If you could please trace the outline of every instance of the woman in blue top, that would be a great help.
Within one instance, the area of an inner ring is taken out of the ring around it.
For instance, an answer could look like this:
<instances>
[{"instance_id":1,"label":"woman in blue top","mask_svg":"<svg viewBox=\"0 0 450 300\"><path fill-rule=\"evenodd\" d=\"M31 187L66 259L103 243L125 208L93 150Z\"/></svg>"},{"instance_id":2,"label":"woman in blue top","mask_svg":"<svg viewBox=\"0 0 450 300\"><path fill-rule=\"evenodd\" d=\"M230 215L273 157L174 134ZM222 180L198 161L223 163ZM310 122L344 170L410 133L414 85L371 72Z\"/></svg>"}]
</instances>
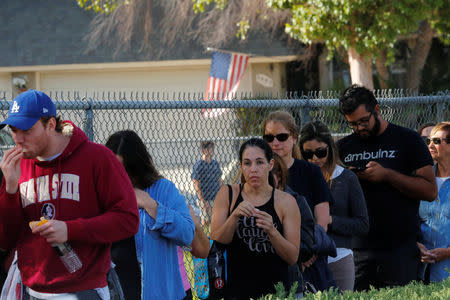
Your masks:
<instances>
[{"instance_id":1,"label":"woman in blue top","mask_svg":"<svg viewBox=\"0 0 450 300\"><path fill-rule=\"evenodd\" d=\"M419 248L421 252L421 261L429 264L429 278L424 279L431 281L441 281L447 278L450 274L446 269L450 269L450 122L443 122L436 125L432 130L430 134L430 138L426 139L431 156L436 163L434 167L438 192L438 197L432 202L421 201L419 212L420 216L423 221L421 228L423 239L423 243L419 243Z\"/></svg>"},{"instance_id":2,"label":"woman in blue top","mask_svg":"<svg viewBox=\"0 0 450 300\"><path fill-rule=\"evenodd\" d=\"M139 230L135 237L136 256L139 264L142 278L141 285L142 300L153 299L183 299L185 294L179 270L177 251L177 246L189 246L193 240L195 227L184 199L172 182L162 177L155 168L151 157L142 141L135 132L127 130L114 133L107 141L106 146L113 151L123 164L134 187L139 208L140 216L140 223ZM129 282L136 278L128 278ZM122 285L127 284L122 281Z\"/></svg>"}]
</instances>

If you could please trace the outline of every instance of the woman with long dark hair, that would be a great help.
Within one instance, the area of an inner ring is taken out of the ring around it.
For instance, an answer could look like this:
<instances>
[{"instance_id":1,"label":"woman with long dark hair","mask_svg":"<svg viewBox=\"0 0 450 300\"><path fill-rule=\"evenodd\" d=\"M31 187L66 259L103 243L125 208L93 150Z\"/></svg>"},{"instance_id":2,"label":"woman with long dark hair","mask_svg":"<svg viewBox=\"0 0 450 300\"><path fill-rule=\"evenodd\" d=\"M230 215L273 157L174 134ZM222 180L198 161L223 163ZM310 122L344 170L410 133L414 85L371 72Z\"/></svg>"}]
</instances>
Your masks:
<instances>
[{"instance_id":1,"label":"woman with long dark hair","mask_svg":"<svg viewBox=\"0 0 450 300\"><path fill-rule=\"evenodd\" d=\"M328 225L328 235L334 240L337 250L337 258L328 257L329 268L332 272L337 285L342 290L353 290L355 278L355 270L352 249L352 236L368 232L369 228L368 214L364 196L357 177L355 173L341 166L336 145L331 134L326 125L319 121L306 123L302 129L301 128L299 146L303 159L318 166L321 170L325 179L329 185L334 200L334 204L330 209L330 215Z\"/></svg>"},{"instance_id":2,"label":"woman with long dark hair","mask_svg":"<svg viewBox=\"0 0 450 300\"><path fill-rule=\"evenodd\" d=\"M268 181L272 179L270 172L273 166L272 151L269 145L262 139L253 138L245 142L241 147L239 153L240 168L246 183L221 187L214 203L211 227L211 238L227 246L227 266L228 270L227 295L226 299L242 299L257 298L265 294L275 292L274 285L278 282L287 283L288 266L297 262L300 239L300 214L295 199L288 194L272 187ZM229 188L233 189L230 198Z\"/></svg>"},{"instance_id":3,"label":"woman with long dark hair","mask_svg":"<svg viewBox=\"0 0 450 300\"><path fill-rule=\"evenodd\" d=\"M141 282L142 292L142 299L183 299L185 295L178 264L177 245L184 246L190 245L194 236L194 225L184 198L172 182L162 177L154 166L152 159L143 142L135 132L128 130L117 132L109 137L106 146L113 151L123 164L134 187L139 208L140 218L140 225L139 230L135 237L137 260L139 264L142 278ZM134 280L134 278L128 278L124 280Z\"/></svg>"}]
</instances>

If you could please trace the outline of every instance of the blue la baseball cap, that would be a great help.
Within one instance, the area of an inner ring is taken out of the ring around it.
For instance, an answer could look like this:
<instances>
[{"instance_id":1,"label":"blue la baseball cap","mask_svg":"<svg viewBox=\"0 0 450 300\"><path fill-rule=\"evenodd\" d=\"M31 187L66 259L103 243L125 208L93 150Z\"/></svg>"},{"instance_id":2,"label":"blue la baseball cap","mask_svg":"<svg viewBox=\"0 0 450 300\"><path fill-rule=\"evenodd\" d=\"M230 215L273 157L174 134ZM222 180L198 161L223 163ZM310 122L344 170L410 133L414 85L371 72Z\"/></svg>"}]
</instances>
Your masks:
<instances>
[{"instance_id":1,"label":"blue la baseball cap","mask_svg":"<svg viewBox=\"0 0 450 300\"><path fill-rule=\"evenodd\" d=\"M56 116L56 108L53 102L45 93L36 90L30 89L18 95L13 101L10 107L7 118L0 125L1 130L6 124L17 128L21 130L28 130L42 117L49 117Z\"/></svg>"}]
</instances>

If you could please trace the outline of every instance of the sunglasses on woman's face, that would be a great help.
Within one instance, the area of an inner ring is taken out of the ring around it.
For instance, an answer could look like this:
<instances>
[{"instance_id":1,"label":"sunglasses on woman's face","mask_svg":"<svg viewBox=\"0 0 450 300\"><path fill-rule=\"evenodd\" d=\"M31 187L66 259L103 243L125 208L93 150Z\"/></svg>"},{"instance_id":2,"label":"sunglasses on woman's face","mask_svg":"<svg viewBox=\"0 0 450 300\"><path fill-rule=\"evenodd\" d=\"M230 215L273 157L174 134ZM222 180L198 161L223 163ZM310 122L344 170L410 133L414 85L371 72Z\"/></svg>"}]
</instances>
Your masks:
<instances>
[{"instance_id":1,"label":"sunglasses on woman's face","mask_svg":"<svg viewBox=\"0 0 450 300\"><path fill-rule=\"evenodd\" d=\"M307 160L312 159L314 155L318 158L322 158L326 157L328 151L328 147L324 147L326 148L318 148L314 151L307 150L305 151L301 151L301 153L304 159Z\"/></svg>"},{"instance_id":2,"label":"sunglasses on woman's face","mask_svg":"<svg viewBox=\"0 0 450 300\"><path fill-rule=\"evenodd\" d=\"M285 141L289 138L290 134L288 133L281 133L276 135L268 134L263 135L263 139L267 142L269 143L273 142L275 138L280 142L284 142Z\"/></svg>"},{"instance_id":3,"label":"sunglasses on woman's face","mask_svg":"<svg viewBox=\"0 0 450 300\"><path fill-rule=\"evenodd\" d=\"M449 144L450 142L450 138L427 138L426 137L425 142L429 146L432 141L434 145L439 145L443 142L441 141L445 141L445 143Z\"/></svg>"}]
</instances>

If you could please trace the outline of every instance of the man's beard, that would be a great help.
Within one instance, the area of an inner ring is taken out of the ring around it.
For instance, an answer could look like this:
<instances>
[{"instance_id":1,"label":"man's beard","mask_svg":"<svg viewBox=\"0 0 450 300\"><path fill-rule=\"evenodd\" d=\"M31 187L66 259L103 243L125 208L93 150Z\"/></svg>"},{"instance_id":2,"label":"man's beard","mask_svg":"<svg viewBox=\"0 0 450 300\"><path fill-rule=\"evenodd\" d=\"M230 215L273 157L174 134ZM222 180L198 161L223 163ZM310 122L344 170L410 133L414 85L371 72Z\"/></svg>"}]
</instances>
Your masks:
<instances>
[{"instance_id":1,"label":"man's beard","mask_svg":"<svg viewBox=\"0 0 450 300\"><path fill-rule=\"evenodd\" d=\"M381 126L381 124L377 116L378 115L374 115L375 123L372 129L370 130L366 130L358 131L357 133L360 138L366 140L371 139L377 136ZM359 134L362 132L368 132L368 135L363 135Z\"/></svg>"}]
</instances>

